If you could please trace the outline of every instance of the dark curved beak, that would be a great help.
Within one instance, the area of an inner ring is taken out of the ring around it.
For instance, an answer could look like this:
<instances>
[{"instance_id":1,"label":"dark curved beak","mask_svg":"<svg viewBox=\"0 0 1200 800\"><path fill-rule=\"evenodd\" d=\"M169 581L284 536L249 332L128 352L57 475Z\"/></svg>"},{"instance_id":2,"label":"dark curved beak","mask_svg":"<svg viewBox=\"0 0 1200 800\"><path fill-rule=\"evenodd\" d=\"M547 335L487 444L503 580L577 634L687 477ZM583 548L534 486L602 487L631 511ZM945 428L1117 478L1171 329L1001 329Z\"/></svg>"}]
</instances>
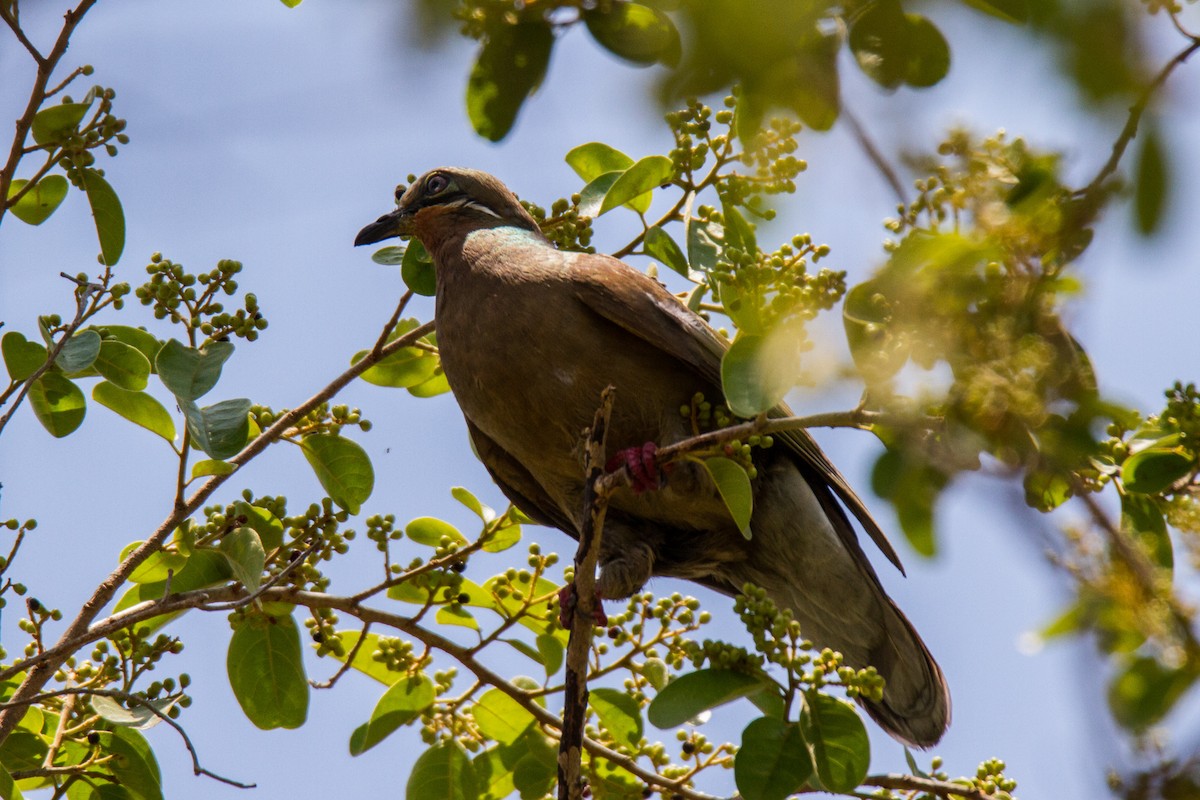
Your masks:
<instances>
[{"instance_id":1,"label":"dark curved beak","mask_svg":"<svg viewBox=\"0 0 1200 800\"><path fill-rule=\"evenodd\" d=\"M374 222L361 229L354 240L355 246L379 242L386 239L409 234L409 225L411 218L406 209L398 208L397 210L380 217Z\"/></svg>"}]
</instances>

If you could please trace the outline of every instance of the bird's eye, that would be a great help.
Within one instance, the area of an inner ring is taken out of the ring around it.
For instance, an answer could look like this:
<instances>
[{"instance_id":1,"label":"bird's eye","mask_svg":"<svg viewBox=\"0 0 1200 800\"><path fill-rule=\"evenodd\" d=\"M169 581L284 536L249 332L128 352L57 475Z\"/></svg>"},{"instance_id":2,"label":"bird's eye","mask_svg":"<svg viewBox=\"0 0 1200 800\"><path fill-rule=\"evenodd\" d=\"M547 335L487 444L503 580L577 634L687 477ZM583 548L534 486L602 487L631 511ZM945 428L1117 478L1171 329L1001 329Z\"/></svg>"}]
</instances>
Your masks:
<instances>
[{"instance_id":1,"label":"bird's eye","mask_svg":"<svg viewBox=\"0 0 1200 800\"><path fill-rule=\"evenodd\" d=\"M441 193L449 186L449 179L444 175L440 173L435 173L426 180L425 187L427 193L434 195Z\"/></svg>"}]
</instances>

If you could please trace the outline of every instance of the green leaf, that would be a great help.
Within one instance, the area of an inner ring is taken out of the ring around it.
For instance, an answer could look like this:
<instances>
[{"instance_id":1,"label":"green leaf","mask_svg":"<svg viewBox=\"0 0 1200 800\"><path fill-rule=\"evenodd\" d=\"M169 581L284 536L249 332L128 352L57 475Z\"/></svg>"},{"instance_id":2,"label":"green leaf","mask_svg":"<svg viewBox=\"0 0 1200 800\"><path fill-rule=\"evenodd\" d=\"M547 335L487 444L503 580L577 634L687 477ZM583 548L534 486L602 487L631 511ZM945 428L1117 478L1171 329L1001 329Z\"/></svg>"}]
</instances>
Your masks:
<instances>
[{"instance_id":1,"label":"green leaf","mask_svg":"<svg viewBox=\"0 0 1200 800\"><path fill-rule=\"evenodd\" d=\"M258 535L263 548L269 553L283 545L283 522L267 509L239 500L233 504L235 517L238 518L238 523L252 528Z\"/></svg>"},{"instance_id":2,"label":"green leaf","mask_svg":"<svg viewBox=\"0 0 1200 800\"><path fill-rule=\"evenodd\" d=\"M120 258L125 244L125 219L119 199L114 191L96 169L84 168L78 171L92 211L101 248L102 263L110 266L115 265Z\"/></svg>"},{"instance_id":3,"label":"green leaf","mask_svg":"<svg viewBox=\"0 0 1200 800\"><path fill-rule=\"evenodd\" d=\"M580 216L595 217L599 215L600 209L609 190L622 175L624 171L613 171L604 173L591 180L580 192L579 212Z\"/></svg>"},{"instance_id":4,"label":"green leaf","mask_svg":"<svg viewBox=\"0 0 1200 800\"><path fill-rule=\"evenodd\" d=\"M633 748L637 747L643 735L643 726L640 708L637 701L623 691L606 687L598 687L590 690L588 701L599 718L601 723L618 743L628 745Z\"/></svg>"},{"instance_id":5,"label":"green leaf","mask_svg":"<svg viewBox=\"0 0 1200 800\"><path fill-rule=\"evenodd\" d=\"M1142 144L1138 157L1136 168L1134 209L1137 231L1144 236L1148 236L1154 233L1160 225L1168 194L1168 168L1165 151L1157 126L1151 124L1145 126L1142 136Z\"/></svg>"},{"instance_id":6,"label":"green leaf","mask_svg":"<svg viewBox=\"0 0 1200 800\"><path fill-rule=\"evenodd\" d=\"M720 251L719 241L723 238L723 233L717 223L707 223L695 217L689 217L685 223L688 254L688 261L693 269L702 273L709 273L716 265Z\"/></svg>"},{"instance_id":7,"label":"green leaf","mask_svg":"<svg viewBox=\"0 0 1200 800\"><path fill-rule=\"evenodd\" d=\"M349 747L351 755L356 756L372 748L397 729L419 719L422 712L433 704L436 698L436 691L432 681L423 672L412 675L404 675L387 690L377 703L369 721L355 730L351 735Z\"/></svg>"},{"instance_id":8,"label":"green leaf","mask_svg":"<svg viewBox=\"0 0 1200 800\"><path fill-rule=\"evenodd\" d=\"M334 434L314 434L304 438L299 445L325 491L335 503L353 514L357 514L361 506L372 494L374 479L373 467L364 449L354 441Z\"/></svg>"},{"instance_id":9,"label":"green leaf","mask_svg":"<svg viewBox=\"0 0 1200 800\"><path fill-rule=\"evenodd\" d=\"M891 90L903 83L919 87L931 86L942 80L948 72L950 59L949 49L944 37L932 23L923 16L905 13L898 0L878 0L856 20L850 31L849 45L862 71L878 84Z\"/></svg>"},{"instance_id":10,"label":"green leaf","mask_svg":"<svg viewBox=\"0 0 1200 800\"><path fill-rule=\"evenodd\" d=\"M1195 681L1197 675L1185 669L1173 669L1165 667L1152 657L1139 656L1132 659L1115 677L1110 685L1108 695L1109 706L1116 721L1128 730L1140 732L1162 719L1174 706L1176 702Z\"/></svg>"},{"instance_id":11,"label":"green leaf","mask_svg":"<svg viewBox=\"0 0 1200 800\"><path fill-rule=\"evenodd\" d=\"M431 517L420 517L409 522L405 529L406 535L415 542L432 547L440 547L444 538L462 547L468 544L467 538L451 524L442 520Z\"/></svg>"},{"instance_id":12,"label":"green leaf","mask_svg":"<svg viewBox=\"0 0 1200 800\"><path fill-rule=\"evenodd\" d=\"M669 182L673 174L673 166L671 160L665 156L657 155L642 158L619 176L605 195L599 211L600 216L621 205L632 202L648 194L654 189ZM648 209L648 201L642 200Z\"/></svg>"},{"instance_id":13,"label":"green leaf","mask_svg":"<svg viewBox=\"0 0 1200 800\"><path fill-rule=\"evenodd\" d=\"M379 648L379 635L372 633L366 633L363 644L358 648L350 667L388 687L407 677L405 672L389 670L384 662L375 660L372 656ZM342 644L341 653L335 651L327 653L342 663L346 662L362 634L360 630L343 630L337 632Z\"/></svg>"},{"instance_id":14,"label":"green leaf","mask_svg":"<svg viewBox=\"0 0 1200 800\"><path fill-rule=\"evenodd\" d=\"M467 596L463 605L494 609L499 613L499 609L490 591L470 580L445 570L433 570L388 588L388 598L423 605L429 602L448 602L447 589L457 583L458 597Z\"/></svg>"},{"instance_id":15,"label":"green leaf","mask_svg":"<svg viewBox=\"0 0 1200 800\"><path fill-rule=\"evenodd\" d=\"M126 419L162 437L169 443L173 443L176 435L176 430L173 418L157 399L141 391L129 391L104 380L93 387L92 396L95 401Z\"/></svg>"},{"instance_id":16,"label":"green leaf","mask_svg":"<svg viewBox=\"0 0 1200 800\"><path fill-rule=\"evenodd\" d=\"M232 474L236 469L235 465L221 460L208 459L198 461L193 465L191 474L193 478L213 476L222 476Z\"/></svg>"},{"instance_id":17,"label":"green leaf","mask_svg":"<svg viewBox=\"0 0 1200 800\"><path fill-rule=\"evenodd\" d=\"M66 135L76 130L90 107L91 103L64 103L44 108L35 115L31 128L31 132L35 142L40 145L45 145L59 140Z\"/></svg>"},{"instance_id":18,"label":"green leaf","mask_svg":"<svg viewBox=\"0 0 1200 800\"><path fill-rule=\"evenodd\" d=\"M806 741L819 779L824 788L834 793L845 793L857 788L867 774L870 760L870 745L866 729L860 717L848 702L812 690L804 692L805 704L800 717L801 730Z\"/></svg>"},{"instance_id":19,"label":"green leaf","mask_svg":"<svg viewBox=\"0 0 1200 800\"><path fill-rule=\"evenodd\" d=\"M193 444L214 459L223 460L232 457L242 450L249 439L250 425L248 415L252 404L249 399L240 398L223 401L200 409L193 401L180 399L179 404L184 416Z\"/></svg>"},{"instance_id":20,"label":"green leaf","mask_svg":"<svg viewBox=\"0 0 1200 800\"><path fill-rule=\"evenodd\" d=\"M387 387L412 389L431 379L440 365L439 359L434 355L414 347L406 347L395 352L369 368L361 375L362 379L375 385ZM404 319L399 322L389 338L390 342L416 328L419 323L414 319ZM351 364L356 364L370 352L362 349L351 358ZM417 246L415 242L410 248Z\"/></svg>"},{"instance_id":21,"label":"green leaf","mask_svg":"<svg viewBox=\"0 0 1200 800\"><path fill-rule=\"evenodd\" d=\"M391 245L383 247L372 254L370 259L375 263L386 266L396 266L402 263L407 249L405 245Z\"/></svg>"},{"instance_id":22,"label":"green leaf","mask_svg":"<svg viewBox=\"0 0 1200 800\"><path fill-rule=\"evenodd\" d=\"M436 396L450 392L450 387L448 381L440 368L440 364L435 369L433 377L415 385L407 387L407 390L412 396L420 398L427 398Z\"/></svg>"},{"instance_id":23,"label":"green leaf","mask_svg":"<svg viewBox=\"0 0 1200 800\"><path fill-rule=\"evenodd\" d=\"M947 483L946 474L905 450L889 447L876 461L872 474L872 487L877 495L892 502L895 507L902 531L913 548L923 556L932 557L937 551L935 519L934 514L937 500Z\"/></svg>"},{"instance_id":24,"label":"green leaf","mask_svg":"<svg viewBox=\"0 0 1200 800\"><path fill-rule=\"evenodd\" d=\"M92 708L102 718L116 725L142 730L149 729L162 721L161 717L142 704L135 704L133 708L127 708L114 699L104 695L93 695L91 699ZM164 714L180 701L178 696L146 701Z\"/></svg>"},{"instance_id":25,"label":"green leaf","mask_svg":"<svg viewBox=\"0 0 1200 800\"><path fill-rule=\"evenodd\" d=\"M143 561L131 574L129 580L135 583L145 583L165 581L168 575L179 572L187 563L188 557L177 551L163 549L154 552ZM144 543L140 539L127 545L121 552L119 561L124 561L135 549Z\"/></svg>"},{"instance_id":26,"label":"green leaf","mask_svg":"<svg viewBox=\"0 0 1200 800\"><path fill-rule=\"evenodd\" d=\"M680 247L668 233L657 225L646 230L644 237L644 250L652 257L656 259L675 272L694 281L698 281L701 276L690 269L687 259Z\"/></svg>"},{"instance_id":27,"label":"green leaf","mask_svg":"<svg viewBox=\"0 0 1200 800\"><path fill-rule=\"evenodd\" d=\"M843 325L854 362L864 380L870 384L882 382L896 374L908 360L909 346L901 337L894 334L890 325L892 321L891 307L877 280L870 280L855 286L848 291L843 306Z\"/></svg>"},{"instance_id":28,"label":"green leaf","mask_svg":"<svg viewBox=\"0 0 1200 800\"><path fill-rule=\"evenodd\" d=\"M41 768L48 750L48 742L41 737L27 730L18 729L12 732L0 747L0 764L13 771L18 771Z\"/></svg>"},{"instance_id":29,"label":"green leaf","mask_svg":"<svg viewBox=\"0 0 1200 800\"><path fill-rule=\"evenodd\" d=\"M222 538L219 549L229 561L234 576L249 593L256 592L261 585L266 556L265 550L257 532L249 527L242 526L234 529Z\"/></svg>"},{"instance_id":30,"label":"green leaf","mask_svg":"<svg viewBox=\"0 0 1200 800\"><path fill-rule=\"evenodd\" d=\"M756 233L753 225L746 220L737 207L728 203L723 203L724 230L726 237L725 244L751 254L757 251Z\"/></svg>"},{"instance_id":31,"label":"green leaf","mask_svg":"<svg viewBox=\"0 0 1200 800\"><path fill-rule=\"evenodd\" d=\"M678 677L659 692L647 708L647 718L651 724L660 729L672 728L683 724L705 711L762 690L770 685L765 678L725 669L708 668L695 671Z\"/></svg>"},{"instance_id":32,"label":"green leaf","mask_svg":"<svg viewBox=\"0 0 1200 800\"><path fill-rule=\"evenodd\" d=\"M487 737L503 744L511 744L535 724L535 717L515 700L499 689L493 688L482 695L472 707L472 713L479 730Z\"/></svg>"},{"instance_id":33,"label":"green leaf","mask_svg":"<svg viewBox=\"0 0 1200 800\"><path fill-rule=\"evenodd\" d=\"M573 148L566 154L565 161L585 183L589 183L604 174L612 172L623 172L634 164L634 160L624 153L606 144L599 142L590 142Z\"/></svg>"},{"instance_id":34,"label":"green leaf","mask_svg":"<svg viewBox=\"0 0 1200 800\"><path fill-rule=\"evenodd\" d=\"M309 688L303 667L299 633L294 619L288 615L281 617L254 617L243 621L233 632L227 656L227 671L234 694L248 719L260 729L299 728L306 721L309 699Z\"/></svg>"},{"instance_id":35,"label":"green leaf","mask_svg":"<svg viewBox=\"0 0 1200 800\"><path fill-rule=\"evenodd\" d=\"M49 175L44 177L31 189L26 192L10 209L17 218L30 225L39 225L51 216L66 197L69 186L67 179L60 175ZM9 198L13 197L27 185L28 180L18 179L11 182L9 189Z\"/></svg>"},{"instance_id":36,"label":"green leaf","mask_svg":"<svg viewBox=\"0 0 1200 800\"><path fill-rule=\"evenodd\" d=\"M484 522L486 523L490 522L496 518L496 512L492 509L484 504L472 493L464 487L456 486L451 489L451 494L454 499L470 510Z\"/></svg>"},{"instance_id":37,"label":"green leaf","mask_svg":"<svg viewBox=\"0 0 1200 800\"><path fill-rule=\"evenodd\" d=\"M482 547L485 552L497 553L509 549L520 541L522 534L521 526L513 523L499 528L486 540Z\"/></svg>"},{"instance_id":38,"label":"green leaf","mask_svg":"<svg viewBox=\"0 0 1200 800\"><path fill-rule=\"evenodd\" d=\"M77 429L82 423L86 413L86 401L82 392L76 384L56 372L46 372L29 386L28 397L35 416L47 431L56 438L65 437Z\"/></svg>"},{"instance_id":39,"label":"green leaf","mask_svg":"<svg viewBox=\"0 0 1200 800\"><path fill-rule=\"evenodd\" d=\"M8 331L0 341L0 352L3 356L8 374L13 381L20 382L30 378L45 362L49 353L46 347L35 342L28 341L23 334L15 331Z\"/></svg>"},{"instance_id":40,"label":"green leaf","mask_svg":"<svg viewBox=\"0 0 1200 800\"><path fill-rule=\"evenodd\" d=\"M951 58L948 43L937 27L924 16L910 13L905 15L908 23L909 49L909 56L904 78L908 85L919 88L930 87L940 82L948 74Z\"/></svg>"},{"instance_id":41,"label":"green leaf","mask_svg":"<svg viewBox=\"0 0 1200 800\"><path fill-rule=\"evenodd\" d=\"M525 99L537 89L545 74L555 37L550 24L540 16L522 19L510 25L502 14L487 29L486 36L468 80L466 99L468 115L476 132L491 141L500 141L508 134Z\"/></svg>"},{"instance_id":42,"label":"green leaf","mask_svg":"<svg viewBox=\"0 0 1200 800\"><path fill-rule=\"evenodd\" d=\"M478 631L480 630L479 624L471 613L460 606L451 605L439 608L435 615L435 620L438 624L465 627Z\"/></svg>"},{"instance_id":43,"label":"green leaf","mask_svg":"<svg viewBox=\"0 0 1200 800\"><path fill-rule=\"evenodd\" d=\"M302 0L280 0L284 5L289 8L296 8L301 4Z\"/></svg>"},{"instance_id":44,"label":"green leaf","mask_svg":"<svg viewBox=\"0 0 1200 800\"><path fill-rule=\"evenodd\" d=\"M479 800L479 789L469 756L457 741L442 742L424 751L412 766L406 786L406 800Z\"/></svg>"},{"instance_id":45,"label":"green leaf","mask_svg":"<svg viewBox=\"0 0 1200 800\"><path fill-rule=\"evenodd\" d=\"M101 347L101 337L94 330L84 330L76 333L67 340L55 360L56 365L65 373L76 373L85 370L93 364L97 358Z\"/></svg>"},{"instance_id":46,"label":"green leaf","mask_svg":"<svg viewBox=\"0 0 1200 800\"><path fill-rule=\"evenodd\" d=\"M129 326L115 325L106 325L94 328L103 334L106 340L111 339L128 345L138 350L151 363L151 372L155 371L154 366L159 352L164 345L154 335L143 329Z\"/></svg>"},{"instance_id":47,"label":"green leaf","mask_svg":"<svg viewBox=\"0 0 1200 800\"><path fill-rule=\"evenodd\" d=\"M967 5L997 18L1016 24L1027 22L1029 18L1029 0L961 0Z\"/></svg>"},{"instance_id":48,"label":"green leaf","mask_svg":"<svg viewBox=\"0 0 1200 800\"><path fill-rule=\"evenodd\" d=\"M1121 498L1121 528L1123 532L1137 540L1157 565L1170 570L1174 566L1173 547L1164 516L1154 497L1126 492Z\"/></svg>"},{"instance_id":49,"label":"green leaf","mask_svg":"<svg viewBox=\"0 0 1200 800\"><path fill-rule=\"evenodd\" d=\"M766 335L740 333L721 359L722 388L731 411L737 416L751 418L774 408L795 384L800 370L800 350L798 346L802 339L802 332L798 330L799 323L791 324L785 322L779 324Z\"/></svg>"},{"instance_id":50,"label":"green leaf","mask_svg":"<svg viewBox=\"0 0 1200 800\"><path fill-rule=\"evenodd\" d=\"M816 130L830 130L840 114L840 83L837 60L841 39L840 34L832 33L815 38L806 43L793 61L781 74L773 77L781 86L788 105L800 118L803 123Z\"/></svg>"},{"instance_id":51,"label":"green leaf","mask_svg":"<svg viewBox=\"0 0 1200 800\"><path fill-rule=\"evenodd\" d=\"M734 775L737 788L744 800L782 800L800 789L813 773L813 765L798 724L771 717L760 717L749 724L742 733L741 744L734 761Z\"/></svg>"},{"instance_id":52,"label":"green leaf","mask_svg":"<svg viewBox=\"0 0 1200 800\"><path fill-rule=\"evenodd\" d=\"M648 65L660 62L669 66L677 66L681 52L680 36L670 18L664 13L648 6L633 2L620 2L583 11L585 24L595 40L606 49L620 57L637 64Z\"/></svg>"},{"instance_id":53,"label":"green leaf","mask_svg":"<svg viewBox=\"0 0 1200 800\"><path fill-rule=\"evenodd\" d=\"M109 763L109 768L119 784L140 800L163 800L160 771L152 749L142 734L130 727L118 727L109 734L101 733L102 745L107 744L107 750L118 757ZM107 742L103 742L106 736L111 736Z\"/></svg>"},{"instance_id":54,"label":"green leaf","mask_svg":"<svg viewBox=\"0 0 1200 800\"><path fill-rule=\"evenodd\" d=\"M234 344L226 342L214 342L201 349L192 348L172 339L161 347L155 358L156 369L163 384L180 400L196 400L212 389L219 379L223 365L234 352Z\"/></svg>"},{"instance_id":55,"label":"green leaf","mask_svg":"<svg viewBox=\"0 0 1200 800\"><path fill-rule=\"evenodd\" d=\"M198 548L189 555L183 568L175 571L168 587L165 579L136 584L123 594L113 611L121 611L145 601L161 599L168 592L181 593L209 587L225 583L232 575L228 560L216 550L205 548ZM151 630L157 630L180 614L175 613L158 616L144 623ZM172 559L163 562L168 565L174 561Z\"/></svg>"},{"instance_id":56,"label":"green leaf","mask_svg":"<svg viewBox=\"0 0 1200 800\"><path fill-rule=\"evenodd\" d=\"M103 377L120 388L133 391L139 391L146 388L151 368L150 361L136 348L113 339L101 341L94 365L95 369Z\"/></svg>"},{"instance_id":57,"label":"green leaf","mask_svg":"<svg viewBox=\"0 0 1200 800\"><path fill-rule=\"evenodd\" d=\"M430 297L436 295L436 268L430 256L422 243L414 238L409 244L403 256L401 264L401 276L406 286L416 294Z\"/></svg>"},{"instance_id":58,"label":"green leaf","mask_svg":"<svg viewBox=\"0 0 1200 800\"><path fill-rule=\"evenodd\" d=\"M716 486L721 497L743 536L749 541L752 535L750 526L753 510L753 492L749 476L740 463L724 457L712 457L704 460L704 465Z\"/></svg>"},{"instance_id":59,"label":"green leaf","mask_svg":"<svg viewBox=\"0 0 1200 800\"><path fill-rule=\"evenodd\" d=\"M1184 447L1160 447L1145 448L1128 457L1121 467L1121 477L1126 491L1142 494L1157 494L1167 489L1173 484L1193 471L1197 466L1195 456Z\"/></svg>"},{"instance_id":60,"label":"green leaf","mask_svg":"<svg viewBox=\"0 0 1200 800\"><path fill-rule=\"evenodd\" d=\"M0 797L4 800L24 800L23 795L8 771L2 763L0 763Z\"/></svg>"},{"instance_id":61,"label":"green leaf","mask_svg":"<svg viewBox=\"0 0 1200 800\"><path fill-rule=\"evenodd\" d=\"M565 650L561 642L553 636L548 634L539 634L535 640L536 648L546 672L547 678L555 675L561 667L564 661Z\"/></svg>"}]
</instances>

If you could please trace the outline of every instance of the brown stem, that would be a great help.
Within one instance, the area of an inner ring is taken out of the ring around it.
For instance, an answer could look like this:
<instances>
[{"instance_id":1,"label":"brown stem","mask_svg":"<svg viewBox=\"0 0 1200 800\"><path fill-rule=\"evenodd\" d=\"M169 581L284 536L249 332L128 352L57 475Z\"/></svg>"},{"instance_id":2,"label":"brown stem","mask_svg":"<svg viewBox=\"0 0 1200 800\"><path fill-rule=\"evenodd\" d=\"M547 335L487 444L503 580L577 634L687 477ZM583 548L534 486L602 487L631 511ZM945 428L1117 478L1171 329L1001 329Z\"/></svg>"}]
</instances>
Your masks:
<instances>
[{"instance_id":1,"label":"brown stem","mask_svg":"<svg viewBox=\"0 0 1200 800\"><path fill-rule=\"evenodd\" d=\"M592 642L595 611L599 608L595 585L595 575L609 493L604 469L607 435L616 388L609 384L602 393L599 407L587 436L585 454L584 516L575 559L574 577L571 590L575 597L565 664L564 708L557 768L559 800L581 800L583 792L581 765L583 732L588 698L587 676L588 670L588 654Z\"/></svg>"},{"instance_id":2,"label":"brown stem","mask_svg":"<svg viewBox=\"0 0 1200 800\"><path fill-rule=\"evenodd\" d=\"M1136 103L1131 107L1129 116L1122 131L1113 145L1110 157L1092 181L1083 189L1075 193L1076 197L1090 198L1096 195L1110 176L1115 172L1128 145L1136 135L1140 121L1153 95L1167 79L1176 67L1184 63L1196 50L1200 49L1200 38L1192 38L1191 43L1167 63L1144 90Z\"/></svg>"},{"instance_id":3,"label":"brown stem","mask_svg":"<svg viewBox=\"0 0 1200 800\"><path fill-rule=\"evenodd\" d=\"M38 64L37 71L26 108L16 122L16 128L8 158L0 173L0 224L9 206L7 201L9 188L23 154L26 139L32 126L33 120L47 96L47 88L50 78L67 49L74 29L97 0L81 0L78 7L65 13L63 26L50 52L43 57L24 35L16 21L4 13L3 18Z\"/></svg>"}]
</instances>

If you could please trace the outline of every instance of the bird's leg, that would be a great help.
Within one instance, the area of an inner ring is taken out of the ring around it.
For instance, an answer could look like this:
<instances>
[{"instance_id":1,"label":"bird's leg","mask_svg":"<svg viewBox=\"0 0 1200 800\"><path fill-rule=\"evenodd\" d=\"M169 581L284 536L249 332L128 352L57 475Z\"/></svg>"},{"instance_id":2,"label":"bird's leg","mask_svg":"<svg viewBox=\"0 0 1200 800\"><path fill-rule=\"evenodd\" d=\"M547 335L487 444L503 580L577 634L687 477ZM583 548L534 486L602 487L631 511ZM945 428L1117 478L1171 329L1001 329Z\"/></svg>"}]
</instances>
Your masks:
<instances>
[{"instance_id":1,"label":"bird's leg","mask_svg":"<svg viewBox=\"0 0 1200 800\"><path fill-rule=\"evenodd\" d=\"M578 598L573 581L561 588L558 593L558 599L560 607L559 620L564 629L570 630L573 618L578 602ZM607 627L608 619L602 605L603 597L598 591L595 596L595 604L592 614L594 624L600 627Z\"/></svg>"},{"instance_id":2,"label":"bird's leg","mask_svg":"<svg viewBox=\"0 0 1200 800\"><path fill-rule=\"evenodd\" d=\"M633 492L639 494L661 488L664 482L664 477L658 466L656 458L657 446L654 442L647 442L639 447L631 447L620 450L609 459L605 466L606 471L613 472L622 467L628 471Z\"/></svg>"}]
</instances>

